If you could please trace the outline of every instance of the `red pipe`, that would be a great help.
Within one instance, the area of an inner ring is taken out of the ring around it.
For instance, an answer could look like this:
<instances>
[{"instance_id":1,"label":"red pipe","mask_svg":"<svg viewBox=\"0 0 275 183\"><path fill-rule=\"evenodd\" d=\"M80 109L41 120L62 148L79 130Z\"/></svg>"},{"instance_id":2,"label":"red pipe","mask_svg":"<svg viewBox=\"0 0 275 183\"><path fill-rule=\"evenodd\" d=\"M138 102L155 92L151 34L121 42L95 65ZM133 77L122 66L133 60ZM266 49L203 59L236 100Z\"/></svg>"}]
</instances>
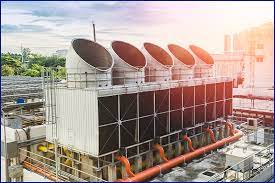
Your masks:
<instances>
[{"instance_id":1,"label":"red pipe","mask_svg":"<svg viewBox=\"0 0 275 183\"><path fill-rule=\"evenodd\" d=\"M128 159L124 156L117 156L116 159L120 161L125 167L126 171L128 175L128 176L132 177L136 175L131 171L131 167Z\"/></svg>"},{"instance_id":2,"label":"red pipe","mask_svg":"<svg viewBox=\"0 0 275 183\"><path fill-rule=\"evenodd\" d=\"M231 123L227 122L226 121L225 125L227 129L229 129L230 136L234 136L234 132L233 125Z\"/></svg>"},{"instance_id":3,"label":"red pipe","mask_svg":"<svg viewBox=\"0 0 275 183\"><path fill-rule=\"evenodd\" d=\"M230 143L237 140L242 137L243 133L239 130L235 130L236 133L232 137L228 137L216 142L217 143L210 144L204 147L202 147L194 151L195 152L190 152L186 154L179 156L161 164L147 169L143 171L138 173L132 177L125 179L120 179L116 181L119 182L138 182L145 181L161 173L162 172L167 171L177 166L182 163L189 161L201 155L216 149L228 143Z\"/></svg>"},{"instance_id":4,"label":"red pipe","mask_svg":"<svg viewBox=\"0 0 275 183\"><path fill-rule=\"evenodd\" d=\"M213 131L209 128L207 128L206 131L210 136L211 141L212 143L216 143L216 141Z\"/></svg>"},{"instance_id":5,"label":"red pipe","mask_svg":"<svg viewBox=\"0 0 275 183\"><path fill-rule=\"evenodd\" d=\"M168 160L165 156L164 150L162 146L158 144L156 144L153 146L155 150L156 149L159 153L160 157L164 162L168 162Z\"/></svg>"},{"instance_id":6,"label":"red pipe","mask_svg":"<svg viewBox=\"0 0 275 183\"><path fill-rule=\"evenodd\" d=\"M194 152L195 150L192 145L192 142L190 138L186 135L184 135L183 140L188 142L188 147L191 152Z\"/></svg>"}]
</instances>

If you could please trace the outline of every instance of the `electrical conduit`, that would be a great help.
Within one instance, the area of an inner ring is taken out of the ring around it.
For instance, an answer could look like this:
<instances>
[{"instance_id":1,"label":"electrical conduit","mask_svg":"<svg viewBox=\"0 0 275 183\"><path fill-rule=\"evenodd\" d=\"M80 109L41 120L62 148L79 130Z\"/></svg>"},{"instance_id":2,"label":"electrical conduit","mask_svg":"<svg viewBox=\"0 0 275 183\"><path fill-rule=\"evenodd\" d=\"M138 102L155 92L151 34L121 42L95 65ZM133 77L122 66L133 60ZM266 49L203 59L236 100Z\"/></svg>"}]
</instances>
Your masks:
<instances>
[{"instance_id":1,"label":"electrical conduit","mask_svg":"<svg viewBox=\"0 0 275 183\"><path fill-rule=\"evenodd\" d=\"M225 145L226 144L239 140L243 135L242 131L236 130L233 136L225 138L216 142L200 148L186 154L179 156L161 164L145 170L136 174L131 175L131 177L124 179L120 179L116 181L119 182L138 182L145 181L155 176L156 176L162 172L167 171L177 166L182 163L184 163L193 159L199 156L216 149ZM190 142L189 139L188 142Z\"/></svg>"}]
</instances>

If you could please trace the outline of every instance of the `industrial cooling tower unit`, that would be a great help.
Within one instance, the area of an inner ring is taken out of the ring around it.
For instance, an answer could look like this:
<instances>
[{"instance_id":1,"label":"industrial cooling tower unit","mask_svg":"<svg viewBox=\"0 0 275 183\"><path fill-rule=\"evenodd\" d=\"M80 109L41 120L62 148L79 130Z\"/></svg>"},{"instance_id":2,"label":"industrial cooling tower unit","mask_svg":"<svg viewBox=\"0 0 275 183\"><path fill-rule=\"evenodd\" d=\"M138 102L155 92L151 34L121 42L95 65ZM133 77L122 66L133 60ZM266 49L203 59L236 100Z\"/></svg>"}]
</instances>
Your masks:
<instances>
[{"instance_id":1,"label":"industrial cooling tower unit","mask_svg":"<svg viewBox=\"0 0 275 183\"><path fill-rule=\"evenodd\" d=\"M60 147L66 147L73 153L78 154L79 161L92 165L96 169L89 169L78 165L79 169L90 172L106 180L115 180L128 177L133 177L126 168L127 164L117 157L126 157L129 161L131 171L137 173L164 162L158 155L159 151L153 147L158 143L164 150L165 156L170 159L191 151L187 141L182 140L185 134L192 140L194 150L212 143L208 134L204 129L211 128L217 141L230 135L223 123L232 112L232 79L227 77L214 77L212 68L214 64L214 60L207 52L196 46L191 45L188 49L172 44L168 45L168 49L164 49L151 43L144 43L143 48L139 49L128 43L117 41L112 42L111 48L107 49L95 42L83 39L73 40L66 59L67 79L67 86L50 88L46 91L47 117L47 141L54 143L56 139ZM197 68L203 68L207 73L196 74ZM76 175L86 180L94 180L84 175ZM138 162L142 162L139 167Z\"/></svg>"}]
</instances>

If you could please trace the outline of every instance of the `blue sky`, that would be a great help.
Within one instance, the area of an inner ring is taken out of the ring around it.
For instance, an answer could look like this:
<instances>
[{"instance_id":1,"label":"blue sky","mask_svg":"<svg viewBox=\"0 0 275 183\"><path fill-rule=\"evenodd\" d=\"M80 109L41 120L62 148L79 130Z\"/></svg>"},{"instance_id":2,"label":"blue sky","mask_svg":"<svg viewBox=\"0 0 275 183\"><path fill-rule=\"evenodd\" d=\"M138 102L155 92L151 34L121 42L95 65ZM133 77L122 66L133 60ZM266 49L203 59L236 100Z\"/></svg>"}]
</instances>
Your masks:
<instances>
[{"instance_id":1,"label":"blue sky","mask_svg":"<svg viewBox=\"0 0 275 183\"><path fill-rule=\"evenodd\" d=\"M111 40L121 40L128 41L140 48L143 42L153 42L162 46L172 42L185 46L191 43L199 45L212 52L218 52L223 50L223 35L240 31L247 28L267 22L274 21L274 11L273 2L169 2L118 2L114 1L106 2L71 2L33 2L29 1L23 2L5 2L1 1L1 52L19 52L21 43L25 47L29 47L34 52L38 52L44 54L50 54L54 52L58 49L68 49L70 42L73 38L92 38L92 30L91 23L93 19L96 24L97 41L109 48Z\"/></svg>"}]
</instances>

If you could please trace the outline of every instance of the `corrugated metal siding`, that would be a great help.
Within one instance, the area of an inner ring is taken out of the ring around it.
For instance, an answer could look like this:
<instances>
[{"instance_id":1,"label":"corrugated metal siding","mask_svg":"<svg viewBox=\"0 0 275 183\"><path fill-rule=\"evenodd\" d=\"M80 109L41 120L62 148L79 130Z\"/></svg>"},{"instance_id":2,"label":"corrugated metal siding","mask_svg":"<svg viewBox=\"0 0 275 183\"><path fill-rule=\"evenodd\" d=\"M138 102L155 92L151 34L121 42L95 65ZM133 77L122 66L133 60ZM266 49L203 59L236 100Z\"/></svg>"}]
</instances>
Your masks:
<instances>
[{"instance_id":1,"label":"corrugated metal siding","mask_svg":"<svg viewBox=\"0 0 275 183\"><path fill-rule=\"evenodd\" d=\"M92 155L98 155L99 147L98 121L98 113L97 92L92 90L76 89L56 89L55 93L56 97L57 136L60 144L88 153ZM52 139L51 125L47 125L47 138L50 142Z\"/></svg>"}]
</instances>

